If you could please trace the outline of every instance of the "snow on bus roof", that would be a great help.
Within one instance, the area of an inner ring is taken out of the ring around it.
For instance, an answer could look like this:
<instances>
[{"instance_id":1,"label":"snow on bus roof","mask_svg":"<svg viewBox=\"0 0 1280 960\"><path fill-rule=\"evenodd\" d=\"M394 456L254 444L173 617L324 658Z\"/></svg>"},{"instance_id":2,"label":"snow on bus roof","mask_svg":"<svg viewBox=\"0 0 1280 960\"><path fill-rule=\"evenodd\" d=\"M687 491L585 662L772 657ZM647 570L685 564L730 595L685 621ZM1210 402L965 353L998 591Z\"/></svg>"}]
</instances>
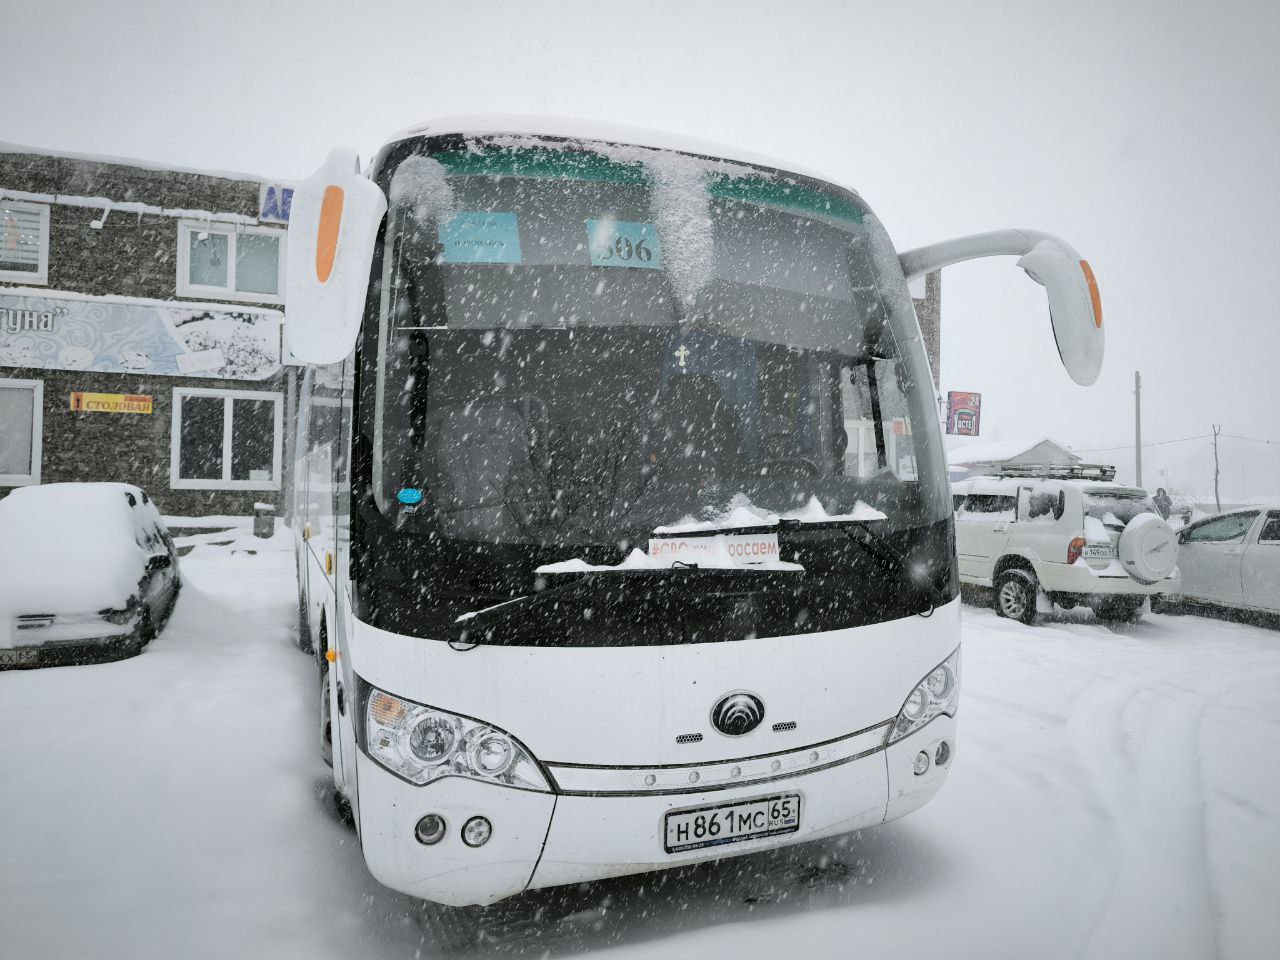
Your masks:
<instances>
[{"instance_id":1,"label":"snow on bus roof","mask_svg":"<svg viewBox=\"0 0 1280 960\"><path fill-rule=\"evenodd\" d=\"M555 116L495 115L458 115L429 120L393 134L386 141L387 145L413 137L454 134L475 135L516 135L590 141L677 151L776 169L836 184L832 178L792 163L732 146L652 129L592 120Z\"/></svg>"}]
</instances>

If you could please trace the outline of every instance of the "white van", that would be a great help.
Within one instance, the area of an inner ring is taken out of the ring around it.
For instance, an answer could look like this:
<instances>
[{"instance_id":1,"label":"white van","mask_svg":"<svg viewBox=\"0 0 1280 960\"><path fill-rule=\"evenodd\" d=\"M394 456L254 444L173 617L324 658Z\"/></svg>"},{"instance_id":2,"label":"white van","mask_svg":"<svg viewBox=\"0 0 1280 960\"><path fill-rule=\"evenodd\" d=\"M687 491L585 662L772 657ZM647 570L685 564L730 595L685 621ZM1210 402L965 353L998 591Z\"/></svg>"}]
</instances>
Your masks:
<instances>
[{"instance_id":1,"label":"white van","mask_svg":"<svg viewBox=\"0 0 1280 960\"><path fill-rule=\"evenodd\" d=\"M997 614L1029 623L1051 602L1067 609L1087 605L1100 619L1129 620L1138 616L1149 597L1173 592L1177 585L1177 539L1145 490L1114 483L1112 468L1066 468L1023 466L1001 476L972 478L952 483L960 580L963 584L994 589Z\"/></svg>"},{"instance_id":2,"label":"white van","mask_svg":"<svg viewBox=\"0 0 1280 960\"><path fill-rule=\"evenodd\" d=\"M1009 254L1048 291L1060 354L1079 383L1096 379L1103 351L1100 304L1088 265L1066 243L1035 231L1005 230L900 254L858 194L778 162L641 132L529 119L475 118L430 123L392 139L361 176L352 153L340 150L295 192L289 241L288 344L308 366L301 398L295 517L305 644L317 651L322 741L372 874L390 887L448 905L484 904L526 890L739 855L879 824L917 809L940 789L954 758L960 674L958 595L951 504L930 373L906 281L964 258Z\"/></svg>"}]
</instances>

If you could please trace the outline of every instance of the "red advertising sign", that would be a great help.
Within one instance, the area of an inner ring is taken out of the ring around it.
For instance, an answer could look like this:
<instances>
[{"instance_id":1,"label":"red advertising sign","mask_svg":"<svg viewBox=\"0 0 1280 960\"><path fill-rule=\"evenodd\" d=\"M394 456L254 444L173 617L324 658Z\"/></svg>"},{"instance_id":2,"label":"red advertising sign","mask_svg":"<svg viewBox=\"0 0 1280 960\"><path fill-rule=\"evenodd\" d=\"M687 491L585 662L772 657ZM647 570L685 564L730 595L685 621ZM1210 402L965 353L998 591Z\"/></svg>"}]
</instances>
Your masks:
<instances>
[{"instance_id":1,"label":"red advertising sign","mask_svg":"<svg viewBox=\"0 0 1280 960\"><path fill-rule=\"evenodd\" d=\"M947 435L978 436L980 427L981 393L950 391L948 394Z\"/></svg>"}]
</instances>

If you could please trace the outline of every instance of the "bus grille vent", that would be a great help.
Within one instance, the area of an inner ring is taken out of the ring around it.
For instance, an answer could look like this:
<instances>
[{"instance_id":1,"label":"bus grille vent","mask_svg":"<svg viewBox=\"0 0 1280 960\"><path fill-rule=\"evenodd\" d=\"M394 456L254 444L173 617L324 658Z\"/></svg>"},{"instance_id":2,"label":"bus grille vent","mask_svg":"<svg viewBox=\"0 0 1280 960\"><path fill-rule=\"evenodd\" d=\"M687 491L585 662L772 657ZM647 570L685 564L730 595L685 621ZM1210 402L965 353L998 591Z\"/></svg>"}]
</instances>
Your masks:
<instances>
[{"instance_id":1,"label":"bus grille vent","mask_svg":"<svg viewBox=\"0 0 1280 960\"><path fill-rule=\"evenodd\" d=\"M703 734L699 733L691 733L676 736L676 741L678 744L689 743L696 743L703 740Z\"/></svg>"},{"instance_id":2,"label":"bus grille vent","mask_svg":"<svg viewBox=\"0 0 1280 960\"><path fill-rule=\"evenodd\" d=\"M775 732L788 732L796 729L798 724L794 721L774 723L771 728Z\"/></svg>"}]
</instances>

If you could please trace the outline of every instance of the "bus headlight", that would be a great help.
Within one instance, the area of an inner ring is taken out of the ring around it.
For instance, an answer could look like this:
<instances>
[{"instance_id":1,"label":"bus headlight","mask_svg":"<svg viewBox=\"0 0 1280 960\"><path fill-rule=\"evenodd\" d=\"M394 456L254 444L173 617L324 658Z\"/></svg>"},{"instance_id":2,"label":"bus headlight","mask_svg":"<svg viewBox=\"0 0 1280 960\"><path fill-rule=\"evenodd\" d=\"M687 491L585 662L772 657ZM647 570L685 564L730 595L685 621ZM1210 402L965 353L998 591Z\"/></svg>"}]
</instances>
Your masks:
<instances>
[{"instance_id":1,"label":"bus headlight","mask_svg":"<svg viewBox=\"0 0 1280 960\"><path fill-rule=\"evenodd\" d=\"M526 789L549 790L549 785L537 762L521 744L505 732L481 722L394 696L361 681L362 704L362 746L371 758L392 772L414 784L423 785L447 776L459 776Z\"/></svg>"},{"instance_id":2,"label":"bus headlight","mask_svg":"<svg viewBox=\"0 0 1280 960\"><path fill-rule=\"evenodd\" d=\"M960 650L958 647L947 659L930 671L910 693L886 736L886 746L913 732L941 714L954 717L958 706L959 687Z\"/></svg>"}]
</instances>

